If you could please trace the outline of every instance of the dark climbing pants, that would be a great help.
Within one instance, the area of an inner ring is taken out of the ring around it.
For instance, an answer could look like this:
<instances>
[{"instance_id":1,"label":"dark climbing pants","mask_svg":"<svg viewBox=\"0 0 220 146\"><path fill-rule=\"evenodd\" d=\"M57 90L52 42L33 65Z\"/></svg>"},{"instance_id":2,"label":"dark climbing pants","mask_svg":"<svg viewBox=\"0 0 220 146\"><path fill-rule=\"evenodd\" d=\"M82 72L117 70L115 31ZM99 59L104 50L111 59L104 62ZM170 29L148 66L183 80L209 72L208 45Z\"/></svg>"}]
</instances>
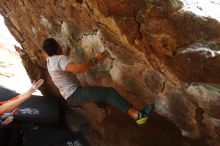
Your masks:
<instances>
[{"instance_id":1,"label":"dark climbing pants","mask_svg":"<svg viewBox=\"0 0 220 146\"><path fill-rule=\"evenodd\" d=\"M121 111L125 113L127 113L129 108L131 107L131 104L126 101L114 88L108 87L92 86L88 86L90 87L78 87L74 93L69 97L67 99L68 104L72 105L73 106L78 106L83 103L87 103L91 102L98 103L109 104L115 107Z\"/></svg>"},{"instance_id":2,"label":"dark climbing pants","mask_svg":"<svg viewBox=\"0 0 220 146\"><path fill-rule=\"evenodd\" d=\"M22 138L21 125L13 123L10 123L10 124L1 128L0 129L0 145L3 146L21 146L23 145Z\"/></svg>"}]
</instances>

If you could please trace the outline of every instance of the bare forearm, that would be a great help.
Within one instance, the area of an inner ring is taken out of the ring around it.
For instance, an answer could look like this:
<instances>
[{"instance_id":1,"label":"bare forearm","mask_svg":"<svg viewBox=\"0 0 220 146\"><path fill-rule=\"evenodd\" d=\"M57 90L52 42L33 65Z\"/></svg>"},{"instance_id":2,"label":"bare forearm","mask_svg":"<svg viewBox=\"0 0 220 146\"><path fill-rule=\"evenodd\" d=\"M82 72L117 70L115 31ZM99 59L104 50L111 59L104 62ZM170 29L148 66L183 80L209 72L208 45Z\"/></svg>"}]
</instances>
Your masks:
<instances>
[{"instance_id":1,"label":"bare forearm","mask_svg":"<svg viewBox=\"0 0 220 146\"><path fill-rule=\"evenodd\" d=\"M19 96L18 98L12 101L6 103L0 106L0 114L2 114L6 112L10 112L16 108L21 104L31 97L32 93L29 89L28 91L27 91L24 93L20 95Z\"/></svg>"},{"instance_id":2,"label":"bare forearm","mask_svg":"<svg viewBox=\"0 0 220 146\"><path fill-rule=\"evenodd\" d=\"M44 80L42 79L38 80L36 83L35 81L33 82L31 87L25 92L24 93L19 95L18 98L14 98L13 100L3 103L0 107L0 114L2 114L6 112L10 112L16 108L21 104L30 98L33 92L37 89L43 84Z\"/></svg>"},{"instance_id":3,"label":"bare forearm","mask_svg":"<svg viewBox=\"0 0 220 146\"><path fill-rule=\"evenodd\" d=\"M93 66L94 66L94 64L92 60L89 60L85 62L80 64L76 65L76 68L78 68L78 73L80 73L84 72L88 70Z\"/></svg>"},{"instance_id":4,"label":"bare forearm","mask_svg":"<svg viewBox=\"0 0 220 146\"><path fill-rule=\"evenodd\" d=\"M28 89L27 91L22 94L21 94L18 96L26 100L30 98L33 92L33 90L32 89Z\"/></svg>"},{"instance_id":5,"label":"bare forearm","mask_svg":"<svg viewBox=\"0 0 220 146\"><path fill-rule=\"evenodd\" d=\"M66 67L66 71L78 74L78 73L82 73L88 71L91 67L95 65L93 61L92 60L88 60L88 61L83 62L85 63L75 64L68 64Z\"/></svg>"}]
</instances>

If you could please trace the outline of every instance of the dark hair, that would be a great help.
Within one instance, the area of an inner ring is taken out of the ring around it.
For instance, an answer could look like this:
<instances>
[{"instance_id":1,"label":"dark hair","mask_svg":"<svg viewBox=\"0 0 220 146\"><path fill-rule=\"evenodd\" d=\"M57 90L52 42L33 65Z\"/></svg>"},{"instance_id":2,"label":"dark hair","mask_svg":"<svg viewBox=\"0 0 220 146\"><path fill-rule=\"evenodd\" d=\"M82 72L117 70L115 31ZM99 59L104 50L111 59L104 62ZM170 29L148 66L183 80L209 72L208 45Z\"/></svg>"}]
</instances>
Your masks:
<instances>
[{"instance_id":1,"label":"dark hair","mask_svg":"<svg viewBox=\"0 0 220 146\"><path fill-rule=\"evenodd\" d=\"M60 46L55 39L51 38L47 38L47 40L46 38L43 44L43 49L47 54L49 56L58 55L58 54L60 47Z\"/></svg>"}]
</instances>

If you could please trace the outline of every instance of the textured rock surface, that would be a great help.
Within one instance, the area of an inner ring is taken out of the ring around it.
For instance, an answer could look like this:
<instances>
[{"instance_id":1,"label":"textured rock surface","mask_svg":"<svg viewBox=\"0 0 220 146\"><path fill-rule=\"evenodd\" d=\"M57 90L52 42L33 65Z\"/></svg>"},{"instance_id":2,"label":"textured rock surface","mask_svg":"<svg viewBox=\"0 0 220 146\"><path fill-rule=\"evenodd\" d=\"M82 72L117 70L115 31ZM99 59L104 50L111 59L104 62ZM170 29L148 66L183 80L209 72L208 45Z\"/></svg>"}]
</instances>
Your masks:
<instances>
[{"instance_id":1,"label":"textured rock surface","mask_svg":"<svg viewBox=\"0 0 220 146\"><path fill-rule=\"evenodd\" d=\"M62 44L63 50L76 62L80 62L93 56L96 51L108 50L109 55L105 62L95 67L89 72L79 75L79 78L84 85L102 85L115 87L126 99L139 108L143 108L146 103L155 102L156 106L156 114L149 121L149 125L144 128L136 127L134 123L127 117L111 109L109 115L103 114L101 109L92 104L84 105L83 106L93 126L93 130L87 131L87 135L93 145L116 145L131 146L152 145L205 145L204 139L209 145L218 145L220 137L220 104L219 100L220 92L220 88L215 84L220 82L219 74L220 70L219 57L218 53L220 44L220 24L214 19L197 17L193 14L180 11L182 3L176 0L135 0L131 1L123 0L52 0L44 1L40 0L36 1L26 0L1 0L0 9L11 32L20 43L23 49L17 49L22 57L23 63L29 75L32 79L41 77L45 79L46 83L42 90L44 94L50 94L59 96L56 89L52 83L46 69L44 55L41 49L42 44L45 38L49 37L53 37ZM195 139L199 139L202 141L192 140L182 137L174 125L175 124L184 136Z\"/></svg>"}]
</instances>

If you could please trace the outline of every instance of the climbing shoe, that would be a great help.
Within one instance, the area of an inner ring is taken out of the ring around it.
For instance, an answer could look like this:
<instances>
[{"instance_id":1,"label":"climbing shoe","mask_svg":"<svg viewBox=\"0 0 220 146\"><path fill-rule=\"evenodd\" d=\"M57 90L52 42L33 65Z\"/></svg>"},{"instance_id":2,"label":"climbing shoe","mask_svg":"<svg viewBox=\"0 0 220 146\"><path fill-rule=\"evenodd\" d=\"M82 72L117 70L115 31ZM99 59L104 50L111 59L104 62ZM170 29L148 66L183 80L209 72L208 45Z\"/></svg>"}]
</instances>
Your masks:
<instances>
[{"instance_id":1,"label":"climbing shoe","mask_svg":"<svg viewBox=\"0 0 220 146\"><path fill-rule=\"evenodd\" d=\"M141 111L140 111L137 119L136 122L138 125L144 125L146 123L149 116L153 111L154 109L154 104L151 104L146 107Z\"/></svg>"},{"instance_id":2,"label":"climbing shoe","mask_svg":"<svg viewBox=\"0 0 220 146\"><path fill-rule=\"evenodd\" d=\"M141 111L140 111L137 119L136 122L138 125L143 125L147 122L148 116L144 113Z\"/></svg>"}]
</instances>

